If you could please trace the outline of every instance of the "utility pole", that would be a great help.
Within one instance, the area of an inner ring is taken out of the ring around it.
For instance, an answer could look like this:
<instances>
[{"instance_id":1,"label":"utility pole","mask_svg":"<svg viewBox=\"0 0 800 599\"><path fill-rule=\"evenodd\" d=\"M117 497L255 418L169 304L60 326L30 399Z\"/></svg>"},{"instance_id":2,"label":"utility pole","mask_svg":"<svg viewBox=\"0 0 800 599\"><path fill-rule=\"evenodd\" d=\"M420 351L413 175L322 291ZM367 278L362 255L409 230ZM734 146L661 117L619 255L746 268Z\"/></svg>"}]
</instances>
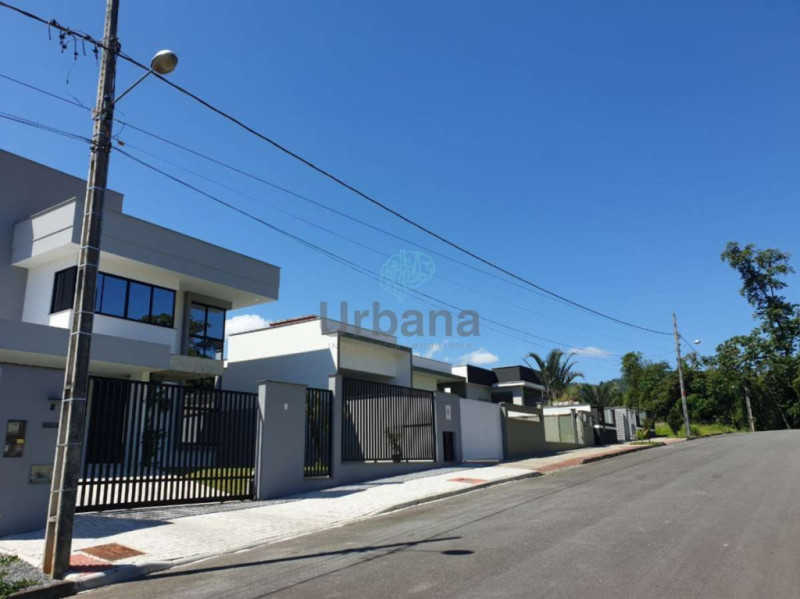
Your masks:
<instances>
[{"instance_id":1,"label":"utility pole","mask_svg":"<svg viewBox=\"0 0 800 599\"><path fill-rule=\"evenodd\" d=\"M678 369L683 412L686 436L687 439L691 437L691 431L685 389L681 354L680 347L680 339L677 322L676 314L673 312L673 320Z\"/></svg>"},{"instance_id":2,"label":"utility pole","mask_svg":"<svg viewBox=\"0 0 800 599\"><path fill-rule=\"evenodd\" d=\"M89 377L90 356L104 201L108 175L114 102L116 59L119 46L117 35L119 0L107 0L102 53L95 110L89 170L82 223L81 241L73 307L73 316L66 361L65 379L46 528L43 571L53 578L63 578L69 568L79 472L81 461Z\"/></svg>"},{"instance_id":3,"label":"utility pole","mask_svg":"<svg viewBox=\"0 0 800 599\"><path fill-rule=\"evenodd\" d=\"M744 393L746 402L746 406L749 423L750 432L755 432L754 421L752 413L751 404L749 393L749 388L746 382L744 385Z\"/></svg>"}]
</instances>

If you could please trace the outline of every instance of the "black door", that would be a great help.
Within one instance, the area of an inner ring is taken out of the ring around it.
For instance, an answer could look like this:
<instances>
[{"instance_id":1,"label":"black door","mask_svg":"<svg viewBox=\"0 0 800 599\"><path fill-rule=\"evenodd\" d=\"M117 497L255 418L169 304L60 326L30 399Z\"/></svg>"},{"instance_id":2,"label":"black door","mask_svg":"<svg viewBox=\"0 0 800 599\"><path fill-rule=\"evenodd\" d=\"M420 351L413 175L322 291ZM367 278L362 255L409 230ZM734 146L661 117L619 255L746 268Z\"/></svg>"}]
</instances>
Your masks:
<instances>
[{"instance_id":1,"label":"black door","mask_svg":"<svg viewBox=\"0 0 800 599\"><path fill-rule=\"evenodd\" d=\"M451 462L455 461L455 453L454 432L450 431L444 431L443 434L443 444L444 462Z\"/></svg>"}]
</instances>

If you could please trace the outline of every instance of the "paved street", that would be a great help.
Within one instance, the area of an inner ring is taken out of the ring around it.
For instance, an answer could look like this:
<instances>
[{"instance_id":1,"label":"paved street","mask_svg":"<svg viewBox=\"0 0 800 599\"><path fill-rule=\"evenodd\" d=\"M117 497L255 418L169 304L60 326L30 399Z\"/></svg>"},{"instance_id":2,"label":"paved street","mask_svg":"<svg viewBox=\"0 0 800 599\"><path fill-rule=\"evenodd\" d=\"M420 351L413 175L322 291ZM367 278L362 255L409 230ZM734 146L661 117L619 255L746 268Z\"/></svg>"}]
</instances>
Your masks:
<instances>
[{"instance_id":1,"label":"paved street","mask_svg":"<svg viewBox=\"0 0 800 599\"><path fill-rule=\"evenodd\" d=\"M785 431L711 438L651 450L561 471L548 476L502 485L349 525L155 574L144 579L90 592L90 599L174 597L289 597L334 596L549 597L796 597L800 588L800 501L800 432Z\"/></svg>"}]
</instances>

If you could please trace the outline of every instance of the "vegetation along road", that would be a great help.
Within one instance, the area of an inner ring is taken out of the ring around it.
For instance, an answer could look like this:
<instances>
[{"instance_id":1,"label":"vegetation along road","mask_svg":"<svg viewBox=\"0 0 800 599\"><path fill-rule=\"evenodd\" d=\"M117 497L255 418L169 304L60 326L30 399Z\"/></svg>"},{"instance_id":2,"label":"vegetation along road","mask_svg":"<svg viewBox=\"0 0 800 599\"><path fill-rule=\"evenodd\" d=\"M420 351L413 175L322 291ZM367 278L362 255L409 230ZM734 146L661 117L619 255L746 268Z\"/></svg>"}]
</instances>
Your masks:
<instances>
[{"instance_id":1,"label":"vegetation along road","mask_svg":"<svg viewBox=\"0 0 800 599\"><path fill-rule=\"evenodd\" d=\"M348 526L198 563L92 592L89 598L215 597L360 597L393 596L489 597L712 597L796 597L800 582L800 502L800 433L793 430L714 437L655 449L558 472L553 475L507 484L379 517Z\"/></svg>"}]
</instances>

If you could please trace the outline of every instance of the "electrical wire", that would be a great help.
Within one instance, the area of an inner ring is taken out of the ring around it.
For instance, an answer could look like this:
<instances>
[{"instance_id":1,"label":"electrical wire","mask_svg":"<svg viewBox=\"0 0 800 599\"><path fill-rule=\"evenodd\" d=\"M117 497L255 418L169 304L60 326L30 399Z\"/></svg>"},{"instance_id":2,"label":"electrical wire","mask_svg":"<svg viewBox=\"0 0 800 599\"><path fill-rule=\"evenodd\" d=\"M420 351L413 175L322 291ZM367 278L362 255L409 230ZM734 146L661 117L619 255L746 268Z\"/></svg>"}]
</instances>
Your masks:
<instances>
[{"instance_id":1,"label":"electrical wire","mask_svg":"<svg viewBox=\"0 0 800 599\"><path fill-rule=\"evenodd\" d=\"M245 123L236 117L212 104L195 93L153 71L154 76L175 90L246 131L337 184L421 231L460 252L506 275L561 301L594 315L631 328L659 335L667 335L671 333L642 326L610 315L568 298L513 272L449 239L394 209L304 157ZM34 14L4 2L0 1L0 6L8 8L22 15L79 38L107 51L112 51L108 46L86 34L63 26L53 19L49 21ZM152 70L141 62L119 50L117 53L120 58L146 71Z\"/></svg>"},{"instance_id":2,"label":"electrical wire","mask_svg":"<svg viewBox=\"0 0 800 599\"><path fill-rule=\"evenodd\" d=\"M422 245L331 207L227 163L116 117L114 120L126 127L242 175L361 225L439 256L477 272L538 295L545 295L535 290L463 261ZM370 251L376 250L349 237L343 235L230 187L176 163L127 142L122 142L119 132L114 137L120 143L189 173L298 220L332 235L350 242ZM605 337L624 343L630 343L627 340L561 320L506 300L500 300L470 287L439 275L438 278L493 300L501 302L534 315L551 321ZM0 77L34 91L76 107L91 111L87 106L13 77L0 73ZM385 257L389 255L378 252Z\"/></svg>"},{"instance_id":3,"label":"electrical wire","mask_svg":"<svg viewBox=\"0 0 800 599\"><path fill-rule=\"evenodd\" d=\"M325 249L265 220L182 179L141 159L118 147L113 147L114 151L139 164L207 198L307 247L376 281L383 284L388 284L429 302L435 302L439 307L443 306L461 312L465 312L463 308L402 284L395 281L388 281L375 273L335 253ZM494 320L481 316L481 320L510 331L543 341L569 348L570 344L546 338Z\"/></svg>"}]
</instances>

